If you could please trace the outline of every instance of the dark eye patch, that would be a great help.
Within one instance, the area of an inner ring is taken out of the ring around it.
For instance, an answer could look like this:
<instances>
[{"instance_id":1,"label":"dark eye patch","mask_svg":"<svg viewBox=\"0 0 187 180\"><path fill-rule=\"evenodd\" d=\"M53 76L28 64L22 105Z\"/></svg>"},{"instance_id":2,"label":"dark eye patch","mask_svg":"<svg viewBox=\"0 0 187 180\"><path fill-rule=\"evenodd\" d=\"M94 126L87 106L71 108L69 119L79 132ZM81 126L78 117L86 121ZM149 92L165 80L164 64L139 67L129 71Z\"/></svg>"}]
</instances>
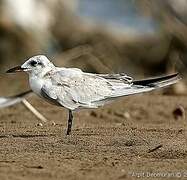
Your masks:
<instances>
[{"instance_id":1,"label":"dark eye patch","mask_svg":"<svg viewBox=\"0 0 187 180\"><path fill-rule=\"evenodd\" d=\"M38 63L38 62L33 60L33 61L30 62L31 67L32 66L36 66Z\"/></svg>"}]
</instances>

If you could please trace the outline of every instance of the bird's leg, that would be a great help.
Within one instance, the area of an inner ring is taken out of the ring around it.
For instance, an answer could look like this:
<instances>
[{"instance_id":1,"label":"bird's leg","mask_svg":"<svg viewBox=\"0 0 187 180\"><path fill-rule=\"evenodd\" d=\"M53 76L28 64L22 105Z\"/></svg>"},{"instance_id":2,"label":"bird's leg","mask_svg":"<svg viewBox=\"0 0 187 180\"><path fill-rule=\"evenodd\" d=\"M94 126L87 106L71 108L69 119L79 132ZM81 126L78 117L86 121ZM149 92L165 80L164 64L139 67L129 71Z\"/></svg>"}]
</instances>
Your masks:
<instances>
[{"instance_id":1,"label":"bird's leg","mask_svg":"<svg viewBox=\"0 0 187 180\"><path fill-rule=\"evenodd\" d=\"M73 119L73 115L71 110L69 110L69 114L68 123L67 131L67 135L70 135L71 131L72 123Z\"/></svg>"}]
</instances>

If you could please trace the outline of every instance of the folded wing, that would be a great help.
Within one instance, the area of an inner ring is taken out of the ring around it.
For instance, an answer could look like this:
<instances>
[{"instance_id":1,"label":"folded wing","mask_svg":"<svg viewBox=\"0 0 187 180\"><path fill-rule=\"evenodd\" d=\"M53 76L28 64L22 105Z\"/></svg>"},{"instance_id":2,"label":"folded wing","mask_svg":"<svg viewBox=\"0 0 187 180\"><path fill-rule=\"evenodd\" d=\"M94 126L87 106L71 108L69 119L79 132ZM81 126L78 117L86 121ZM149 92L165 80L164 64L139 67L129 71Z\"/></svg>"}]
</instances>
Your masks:
<instances>
[{"instance_id":1,"label":"folded wing","mask_svg":"<svg viewBox=\"0 0 187 180\"><path fill-rule=\"evenodd\" d=\"M81 108L95 108L104 104L118 97L130 95L150 91L160 87L164 87L172 84L178 82L179 78L177 74L169 76L143 80L139 81L135 81L130 77L123 73L121 74L97 74L85 73L78 69L65 68L57 70L51 77L49 81L42 88L42 92L43 96L50 100L50 101L54 103L65 107L69 109L73 110Z\"/></svg>"}]
</instances>

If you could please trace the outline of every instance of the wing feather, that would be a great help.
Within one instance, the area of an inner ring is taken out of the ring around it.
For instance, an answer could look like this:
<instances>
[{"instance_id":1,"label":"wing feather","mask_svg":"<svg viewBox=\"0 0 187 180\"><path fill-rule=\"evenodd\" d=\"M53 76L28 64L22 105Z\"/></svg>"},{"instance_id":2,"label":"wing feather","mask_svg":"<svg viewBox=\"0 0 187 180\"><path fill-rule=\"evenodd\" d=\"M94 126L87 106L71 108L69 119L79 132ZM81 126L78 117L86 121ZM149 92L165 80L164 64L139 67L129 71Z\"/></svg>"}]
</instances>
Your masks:
<instances>
[{"instance_id":1,"label":"wing feather","mask_svg":"<svg viewBox=\"0 0 187 180\"><path fill-rule=\"evenodd\" d=\"M58 68L53 74L49 76L50 78L50 82L45 84L42 88L42 90L48 97L48 99L51 98L56 101L63 106L69 109L73 110L79 108L94 108L104 104L107 102L112 100L111 97L113 98L119 96L114 92L120 92L121 89L130 88L132 84L132 78L123 73L119 74L101 74L83 73L80 69L74 68Z\"/></svg>"},{"instance_id":2,"label":"wing feather","mask_svg":"<svg viewBox=\"0 0 187 180\"><path fill-rule=\"evenodd\" d=\"M48 98L52 99L56 101L63 106L69 109L74 109L82 107L91 108L96 107L96 106L93 102L99 101L104 99L108 97L112 94L112 90L111 85L106 79L99 77L80 71L68 68L64 68L59 71L57 71L51 76L51 80L50 83L46 83L42 88L42 90L48 97Z\"/></svg>"}]
</instances>

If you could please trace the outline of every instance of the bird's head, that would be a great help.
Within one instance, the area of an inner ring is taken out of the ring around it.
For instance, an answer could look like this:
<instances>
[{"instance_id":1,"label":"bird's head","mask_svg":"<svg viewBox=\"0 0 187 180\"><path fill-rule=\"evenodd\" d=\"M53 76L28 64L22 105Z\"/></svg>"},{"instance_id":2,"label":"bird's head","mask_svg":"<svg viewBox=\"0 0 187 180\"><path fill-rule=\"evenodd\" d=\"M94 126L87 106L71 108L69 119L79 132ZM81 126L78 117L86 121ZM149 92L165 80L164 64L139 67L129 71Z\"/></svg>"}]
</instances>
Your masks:
<instances>
[{"instance_id":1,"label":"bird's head","mask_svg":"<svg viewBox=\"0 0 187 180\"><path fill-rule=\"evenodd\" d=\"M50 71L54 66L48 59L46 56L42 55L36 55L38 56L34 56L28 59L25 63L20 66L17 66L8 70L7 73L24 72L26 72L30 74L35 74L35 75L39 74L43 72Z\"/></svg>"}]
</instances>

